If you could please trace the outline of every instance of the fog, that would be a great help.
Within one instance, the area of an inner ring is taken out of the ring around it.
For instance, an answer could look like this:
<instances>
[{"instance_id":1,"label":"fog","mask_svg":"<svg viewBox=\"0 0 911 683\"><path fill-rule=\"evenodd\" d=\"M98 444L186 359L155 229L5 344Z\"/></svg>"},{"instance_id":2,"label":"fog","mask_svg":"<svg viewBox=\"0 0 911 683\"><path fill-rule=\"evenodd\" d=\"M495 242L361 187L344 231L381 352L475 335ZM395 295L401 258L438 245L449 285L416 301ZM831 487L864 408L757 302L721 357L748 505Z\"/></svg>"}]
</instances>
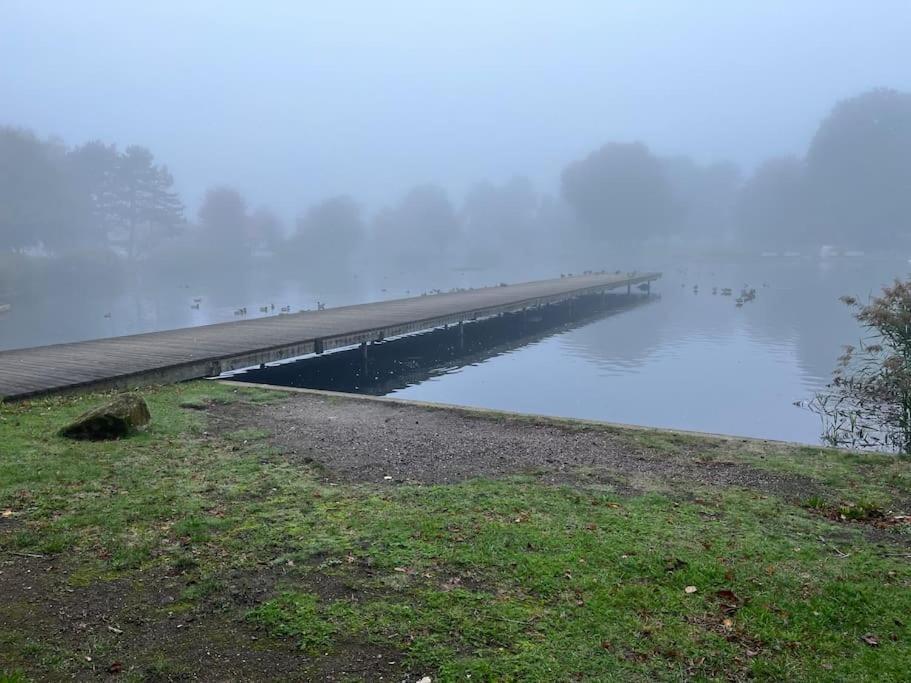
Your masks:
<instances>
[{"instance_id":1,"label":"fog","mask_svg":"<svg viewBox=\"0 0 911 683\"><path fill-rule=\"evenodd\" d=\"M268 204L288 220L326 196L349 193L375 209L419 183L434 182L460 196L477 180L502 181L521 173L541 187L553 187L565 163L608 141L643 141L661 155L689 155L703 163L730 160L748 170L770 157L802 154L816 126L835 101L879 85L909 90L911 6L901 0L864 3L820 1L743 3L455 2L319 3L267 2L253 9L249 3L208 1L139 3L3 0L0 30L0 98L3 121L76 143L99 138L109 143L145 145L173 171L180 196L195 210L210 185L225 184L239 188L253 205Z\"/></svg>"},{"instance_id":2,"label":"fog","mask_svg":"<svg viewBox=\"0 0 911 683\"><path fill-rule=\"evenodd\" d=\"M911 7L906 2L622 3L459 2L455 3L231 3L0 2L0 305L10 302L21 317L2 331L0 348L233 319L264 305L273 312L547 276L584 269L653 268L678 259L752 257L764 253L892 253L910 248L911 93Z\"/></svg>"}]
</instances>

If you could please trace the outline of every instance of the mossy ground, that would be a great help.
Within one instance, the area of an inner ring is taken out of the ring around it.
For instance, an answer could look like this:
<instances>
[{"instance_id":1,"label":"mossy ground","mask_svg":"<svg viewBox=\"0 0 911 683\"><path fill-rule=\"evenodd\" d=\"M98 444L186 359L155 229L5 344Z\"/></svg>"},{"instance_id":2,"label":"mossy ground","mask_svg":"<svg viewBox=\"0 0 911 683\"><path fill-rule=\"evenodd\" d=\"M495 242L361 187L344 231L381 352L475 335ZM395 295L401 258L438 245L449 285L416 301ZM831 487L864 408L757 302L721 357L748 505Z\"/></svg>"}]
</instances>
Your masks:
<instances>
[{"instance_id":1,"label":"mossy ground","mask_svg":"<svg viewBox=\"0 0 911 683\"><path fill-rule=\"evenodd\" d=\"M685 492L657 483L645 493L622 493L623 487L548 485L533 476L422 486L328 483L324 472L284 456L269 445L267 428L209 433L208 406L288 400L286 394L200 382L143 391L154 417L150 430L122 441L78 444L55 435L60 425L101 399L91 394L0 407L0 681L117 675L128 680L216 679L415 680L604 680L907 680L911 666L911 539L903 523L877 529L863 522L898 508L911 492L911 467L907 459L620 430L631 446L671 454L682 448L697 463L727 460L810 478L826 493L798 500L742 487L690 486Z\"/></svg>"}]
</instances>

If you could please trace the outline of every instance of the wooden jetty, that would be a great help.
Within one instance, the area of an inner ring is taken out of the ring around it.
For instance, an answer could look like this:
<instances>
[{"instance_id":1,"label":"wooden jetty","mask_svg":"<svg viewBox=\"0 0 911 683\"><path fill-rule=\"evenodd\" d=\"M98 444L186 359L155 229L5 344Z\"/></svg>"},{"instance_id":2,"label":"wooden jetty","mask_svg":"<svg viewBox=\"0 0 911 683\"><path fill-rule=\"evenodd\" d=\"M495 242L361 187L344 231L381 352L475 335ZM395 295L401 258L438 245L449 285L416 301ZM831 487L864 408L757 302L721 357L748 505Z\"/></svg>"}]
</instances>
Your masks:
<instances>
[{"instance_id":1,"label":"wooden jetty","mask_svg":"<svg viewBox=\"0 0 911 683\"><path fill-rule=\"evenodd\" d=\"M625 287L629 294L633 286L652 283L661 273L628 273L624 274L592 274L348 306L158 332L14 350L0 352L0 400L15 400L69 390L123 388L215 376L227 371L369 342L450 324L460 324L480 318L557 303L581 296Z\"/></svg>"}]
</instances>

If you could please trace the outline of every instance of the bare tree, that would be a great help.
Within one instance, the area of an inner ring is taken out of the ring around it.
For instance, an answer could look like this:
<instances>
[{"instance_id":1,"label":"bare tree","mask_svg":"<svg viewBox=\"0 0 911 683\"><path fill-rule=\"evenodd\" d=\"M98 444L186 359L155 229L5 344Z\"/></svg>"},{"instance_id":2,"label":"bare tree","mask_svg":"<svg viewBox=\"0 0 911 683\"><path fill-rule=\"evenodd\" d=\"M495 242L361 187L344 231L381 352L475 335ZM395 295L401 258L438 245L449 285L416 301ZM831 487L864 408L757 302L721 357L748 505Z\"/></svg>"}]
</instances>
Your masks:
<instances>
[{"instance_id":1,"label":"bare tree","mask_svg":"<svg viewBox=\"0 0 911 683\"><path fill-rule=\"evenodd\" d=\"M858 347L847 346L825 392L819 393L811 403L811 409L822 416L824 427L823 439L831 445L877 449L911 453L911 280L904 281L896 280L892 286L885 287L881 296L873 298L864 306L852 297L842 297L843 302L855 309L855 316L868 334Z\"/></svg>"}]
</instances>

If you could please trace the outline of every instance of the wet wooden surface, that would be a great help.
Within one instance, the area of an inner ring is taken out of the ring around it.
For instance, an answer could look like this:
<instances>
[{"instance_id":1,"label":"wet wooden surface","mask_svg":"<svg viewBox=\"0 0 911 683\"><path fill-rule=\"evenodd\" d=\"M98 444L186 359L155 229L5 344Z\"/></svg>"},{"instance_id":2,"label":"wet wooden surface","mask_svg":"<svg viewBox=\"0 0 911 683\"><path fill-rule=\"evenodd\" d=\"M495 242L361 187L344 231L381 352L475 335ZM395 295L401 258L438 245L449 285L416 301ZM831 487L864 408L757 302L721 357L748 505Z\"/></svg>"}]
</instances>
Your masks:
<instances>
[{"instance_id":1,"label":"wet wooden surface","mask_svg":"<svg viewBox=\"0 0 911 683\"><path fill-rule=\"evenodd\" d=\"M659 278L659 273L594 274L378 302L214 324L204 326L0 352L0 397L9 400L80 388L123 387L176 381L219 374L224 371L311 353L320 346L327 349L408 333L441 325L560 301L581 294L630 287Z\"/></svg>"}]
</instances>

